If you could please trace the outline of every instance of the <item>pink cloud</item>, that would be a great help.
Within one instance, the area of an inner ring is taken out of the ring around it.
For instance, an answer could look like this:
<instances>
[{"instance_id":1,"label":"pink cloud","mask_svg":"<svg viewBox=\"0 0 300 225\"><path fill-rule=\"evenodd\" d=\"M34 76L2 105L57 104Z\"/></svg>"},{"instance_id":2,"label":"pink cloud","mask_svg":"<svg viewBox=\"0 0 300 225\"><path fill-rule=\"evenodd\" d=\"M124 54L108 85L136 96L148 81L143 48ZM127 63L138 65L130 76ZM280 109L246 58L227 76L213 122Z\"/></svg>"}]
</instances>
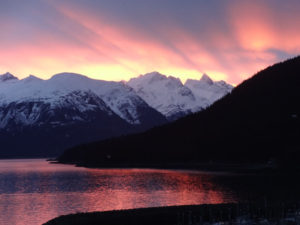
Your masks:
<instances>
[{"instance_id":1,"label":"pink cloud","mask_svg":"<svg viewBox=\"0 0 300 225\"><path fill-rule=\"evenodd\" d=\"M89 10L69 1L58 3L49 2L55 16L44 16L41 24L22 24L21 20L14 19L6 20L0 20L0 26L4 31L0 36L0 48L5 53L0 55L0 72L12 71L23 77L30 73L46 78L55 73L66 71L82 73L95 78L110 80L119 80L128 79L133 76L155 70L177 76L184 80L188 78L199 79L202 73L206 72L215 79L225 79L230 82L237 84L259 70L282 59L281 54L291 55L297 54L300 49L300 31L296 28L300 27L300 16L296 6L285 4L284 8L276 7L268 1L241 1L233 0L226 3L223 11L215 15L216 21L211 18L201 23L199 15L188 15L194 20L189 20L189 24L180 23L171 16L165 15L162 20L153 19L150 26L141 27L129 20L122 21L118 18L112 19L108 16L109 12Z\"/></svg>"}]
</instances>

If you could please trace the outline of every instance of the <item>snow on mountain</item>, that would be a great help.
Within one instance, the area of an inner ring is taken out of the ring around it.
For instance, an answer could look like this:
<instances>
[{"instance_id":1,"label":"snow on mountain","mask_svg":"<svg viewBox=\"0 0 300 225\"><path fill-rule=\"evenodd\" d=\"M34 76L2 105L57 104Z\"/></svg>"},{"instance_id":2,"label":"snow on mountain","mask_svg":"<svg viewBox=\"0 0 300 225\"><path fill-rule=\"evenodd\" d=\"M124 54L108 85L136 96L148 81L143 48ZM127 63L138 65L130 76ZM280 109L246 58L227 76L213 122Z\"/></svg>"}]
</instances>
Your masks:
<instances>
[{"instance_id":1,"label":"snow on mountain","mask_svg":"<svg viewBox=\"0 0 300 225\"><path fill-rule=\"evenodd\" d=\"M214 82L206 74L199 80L189 80L183 85L179 79L154 72L131 79L128 83L120 82L113 82L91 79L83 75L71 73L63 73L55 75L47 80L43 80L32 75L21 80L9 73L0 75L0 128L4 128L10 124L21 124L26 125L41 124L47 121L50 123L69 123L76 121L88 121L89 119L83 114L89 114L86 112L104 112L108 115L116 115L130 124L137 125L147 122L151 128L150 120L155 118L161 120L161 115L154 110L156 110L167 117L170 121L188 114L192 112L196 112L204 108L231 91L232 86L227 84L223 81Z\"/></svg>"},{"instance_id":2,"label":"snow on mountain","mask_svg":"<svg viewBox=\"0 0 300 225\"><path fill-rule=\"evenodd\" d=\"M98 96L90 92L74 91L57 99L55 107L49 102L38 99L33 99L21 102L13 102L6 105L0 106L0 128L6 128L10 129L17 125L17 129L24 125L26 126L31 125L40 126L45 124L56 125L74 124L75 122L82 121L92 121L96 116L90 112L97 112L99 115L104 113L110 117L114 114Z\"/></svg>"},{"instance_id":3,"label":"snow on mountain","mask_svg":"<svg viewBox=\"0 0 300 225\"><path fill-rule=\"evenodd\" d=\"M8 150L0 152L0 156L45 156L59 154L63 150L72 146L135 132L140 132L155 126L165 123L166 119L173 120L206 107L215 100L231 90L231 86L222 81L214 82L207 76L203 76L200 81L188 80L184 86L179 79L154 72L132 79L128 82L113 82L91 79L83 75L71 73L63 73L55 75L46 81L32 75L20 80L8 72L0 76L0 136L1 146Z\"/></svg>"},{"instance_id":4,"label":"snow on mountain","mask_svg":"<svg viewBox=\"0 0 300 225\"><path fill-rule=\"evenodd\" d=\"M13 76L9 74L0 75L0 79L6 80L10 79L10 82L0 82L0 108L4 109L12 103L16 105L26 102L36 103L40 104L41 102L49 106L49 111L57 108L61 108L69 106L77 109L81 112L98 108L105 111L109 114L115 113L130 124L141 124L142 113L140 109L150 107L129 87L121 82L111 82L91 79L82 75L69 73L62 73L53 76L51 79L47 80L40 79L32 75L22 80L12 79ZM36 118L36 115L27 115L26 119L24 113L15 111L10 114L7 114L8 111L3 110L0 114L0 120L2 120L2 127L8 122L3 122L4 118L11 117L15 118L15 121L27 123L34 122L34 120L29 117ZM87 99L86 95L91 96L93 104L83 101ZM98 101L104 101L100 104Z\"/></svg>"},{"instance_id":5,"label":"snow on mountain","mask_svg":"<svg viewBox=\"0 0 300 225\"><path fill-rule=\"evenodd\" d=\"M180 80L174 77L170 76L168 77L157 72L154 72L143 75L140 75L139 77L131 79L127 84L135 90L138 95L146 101L149 105L157 110L170 119L176 119L193 111L193 109L199 107L198 103L194 95L191 90L183 85Z\"/></svg>"},{"instance_id":6,"label":"snow on mountain","mask_svg":"<svg viewBox=\"0 0 300 225\"><path fill-rule=\"evenodd\" d=\"M184 85L192 91L196 97L197 98L203 98L207 99L208 106L209 105L213 103L217 100L221 98L225 95L229 93L230 93L233 88L233 86L223 81L216 81L214 82L208 75L204 74L200 80L196 80L188 79L185 83Z\"/></svg>"},{"instance_id":7,"label":"snow on mountain","mask_svg":"<svg viewBox=\"0 0 300 225\"><path fill-rule=\"evenodd\" d=\"M7 73L0 75L0 82L4 82L10 80L17 80L18 78L7 72Z\"/></svg>"},{"instance_id":8,"label":"snow on mountain","mask_svg":"<svg viewBox=\"0 0 300 225\"><path fill-rule=\"evenodd\" d=\"M206 74L199 80L189 80L183 85L181 81L175 77L169 76L168 77L157 72L153 72L144 75L140 75L139 77L131 79L127 84L133 88L141 98L142 98L151 106L166 116L170 120L176 119L192 112L196 112L202 110L227 93L233 88L223 81L213 82Z\"/></svg>"}]
</instances>

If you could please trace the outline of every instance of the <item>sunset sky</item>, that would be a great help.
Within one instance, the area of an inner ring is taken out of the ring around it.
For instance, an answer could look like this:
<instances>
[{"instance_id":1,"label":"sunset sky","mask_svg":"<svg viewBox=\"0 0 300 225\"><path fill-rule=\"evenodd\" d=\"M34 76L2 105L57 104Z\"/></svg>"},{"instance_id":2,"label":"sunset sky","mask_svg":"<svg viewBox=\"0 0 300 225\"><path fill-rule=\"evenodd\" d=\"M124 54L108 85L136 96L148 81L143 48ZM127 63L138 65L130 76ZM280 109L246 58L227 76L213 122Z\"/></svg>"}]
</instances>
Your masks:
<instances>
[{"instance_id":1,"label":"sunset sky","mask_svg":"<svg viewBox=\"0 0 300 225\"><path fill-rule=\"evenodd\" d=\"M218 80L222 79L234 84L239 83L259 70L278 61L298 55L300 51L300 0L190 0L7 0L0 0L0 73L10 72L22 78L32 74L45 79L56 73L65 72L74 72L84 74L96 79L113 80L125 80L143 73L154 71L158 71L164 74L180 77L183 81L187 78L199 79L203 73L207 73L211 78Z\"/></svg>"}]
</instances>

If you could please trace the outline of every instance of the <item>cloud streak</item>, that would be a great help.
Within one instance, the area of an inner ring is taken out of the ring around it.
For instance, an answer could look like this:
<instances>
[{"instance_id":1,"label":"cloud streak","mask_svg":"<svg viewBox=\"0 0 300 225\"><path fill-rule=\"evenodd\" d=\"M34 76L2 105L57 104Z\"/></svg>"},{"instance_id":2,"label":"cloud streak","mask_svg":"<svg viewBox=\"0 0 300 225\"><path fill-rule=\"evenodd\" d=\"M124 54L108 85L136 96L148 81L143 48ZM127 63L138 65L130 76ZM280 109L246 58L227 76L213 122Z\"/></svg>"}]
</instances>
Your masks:
<instances>
[{"instance_id":1,"label":"cloud streak","mask_svg":"<svg viewBox=\"0 0 300 225\"><path fill-rule=\"evenodd\" d=\"M151 1L129 0L101 0L97 1L89 0L84 1L76 0L71 1L63 0L44 0L40 1L30 0L22 2L15 0L2 0L0 10L0 72L10 71L22 77L32 73L43 78L47 78L55 73L66 71L82 73L94 78L109 80L126 80L139 74L155 70L177 76L184 80L188 78L199 78L204 71L215 79L223 79L236 84L261 69L279 60L296 55L300 52L300 17L299 13L300 3L294 0L282 1L278 0L248 1L229 0L223 1L213 0L209 1L201 0L184 1L180 0L155 0Z\"/></svg>"}]
</instances>

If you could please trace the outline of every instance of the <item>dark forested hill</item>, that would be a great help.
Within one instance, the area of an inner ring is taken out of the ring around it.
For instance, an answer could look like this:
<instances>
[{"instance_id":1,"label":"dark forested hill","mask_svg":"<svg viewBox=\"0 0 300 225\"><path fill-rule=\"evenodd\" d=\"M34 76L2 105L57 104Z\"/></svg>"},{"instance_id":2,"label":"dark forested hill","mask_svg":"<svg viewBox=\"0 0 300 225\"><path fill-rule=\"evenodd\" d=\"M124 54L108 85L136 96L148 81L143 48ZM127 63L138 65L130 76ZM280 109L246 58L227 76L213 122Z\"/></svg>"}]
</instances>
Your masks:
<instances>
[{"instance_id":1,"label":"dark forested hill","mask_svg":"<svg viewBox=\"0 0 300 225\"><path fill-rule=\"evenodd\" d=\"M232 92L202 112L186 117L170 124L152 129L144 133L112 139L80 146L68 150L58 159L62 162L75 162L102 165L136 165L210 161L233 161L237 162L254 161L266 161L273 159L290 162L297 161L300 155L300 56L281 63L276 64L261 71L235 88Z\"/></svg>"}]
</instances>

